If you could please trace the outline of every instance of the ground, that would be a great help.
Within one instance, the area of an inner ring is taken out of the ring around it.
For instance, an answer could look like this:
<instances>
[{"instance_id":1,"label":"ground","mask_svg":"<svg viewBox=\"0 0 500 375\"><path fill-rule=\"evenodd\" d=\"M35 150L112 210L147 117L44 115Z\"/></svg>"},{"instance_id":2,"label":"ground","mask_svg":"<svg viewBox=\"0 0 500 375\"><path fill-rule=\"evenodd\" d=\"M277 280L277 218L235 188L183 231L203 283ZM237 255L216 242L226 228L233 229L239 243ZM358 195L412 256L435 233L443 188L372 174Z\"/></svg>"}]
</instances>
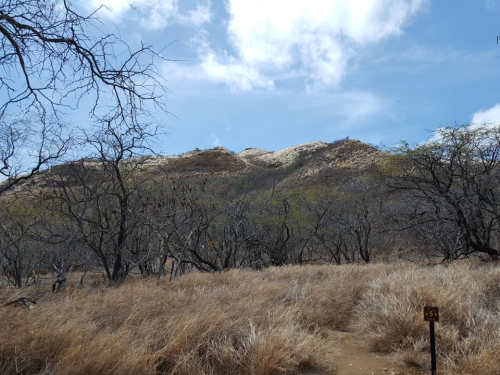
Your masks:
<instances>
[{"instance_id":1,"label":"ground","mask_svg":"<svg viewBox=\"0 0 500 375\"><path fill-rule=\"evenodd\" d=\"M416 370L402 367L393 362L393 356L385 353L374 353L360 337L359 331L351 327L350 330L345 332L336 331L332 333L332 341L336 343L333 355L332 361L335 367L336 375L381 375L385 374L390 375L423 375L424 373Z\"/></svg>"}]
</instances>

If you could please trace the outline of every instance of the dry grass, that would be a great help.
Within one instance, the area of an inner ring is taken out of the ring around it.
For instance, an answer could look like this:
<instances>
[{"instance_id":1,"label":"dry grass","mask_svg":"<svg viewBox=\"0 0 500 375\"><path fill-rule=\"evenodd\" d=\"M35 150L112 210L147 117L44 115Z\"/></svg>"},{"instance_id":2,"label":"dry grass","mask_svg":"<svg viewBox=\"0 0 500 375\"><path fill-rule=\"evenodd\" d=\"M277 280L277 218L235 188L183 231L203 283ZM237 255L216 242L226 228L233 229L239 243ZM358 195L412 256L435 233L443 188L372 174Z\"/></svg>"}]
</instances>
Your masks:
<instances>
[{"instance_id":1,"label":"dry grass","mask_svg":"<svg viewBox=\"0 0 500 375\"><path fill-rule=\"evenodd\" d=\"M392 273L386 278L378 278L372 281L369 288L364 294L359 305L358 323L370 340L375 350L396 350L406 364L427 368L429 361L429 324L423 321L423 306L428 305L440 306L440 323L436 323L437 347L441 370L440 374L453 375L467 374L482 375L500 375L500 270L498 266L479 265L472 263L463 263L445 267L406 267Z\"/></svg>"},{"instance_id":2,"label":"dry grass","mask_svg":"<svg viewBox=\"0 0 500 375\"><path fill-rule=\"evenodd\" d=\"M254 374L331 374L333 366L326 351L329 330L344 330L354 323L363 328L363 333L376 350L395 350L406 363L426 367L428 360L428 328L421 318L424 304L437 304L441 309L442 317L437 329L440 366L444 374L498 375L500 342L500 269L483 265L463 264L448 267L420 268L413 266L314 266L274 268L259 272L240 270L215 275L193 274L172 281L132 280L119 287L99 286L69 287L54 296L46 293L33 310L8 307L0 307L0 374ZM5 301L18 291L0 288L0 300Z\"/></svg>"},{"instance_id":3,"label":"dry grass","mask_svg":"<svg viewBox=\"0 0 500 375\"><path fill-rule=\"evenodd\" d=\"M33 310L5 308L0 309L1 326L0 355L4 373L113 374L296 374L308 371L331 374L323 347L324 336L319 332L327 327L337 328L346 323L337 313L350 316L354 301L351 294L360 295L360 286L354 282L356 278L363 278L365 273L355 268L315 267L297 268L285 267L261 272L237 270L217 275L192 274L173 281L131 281L118 288L105 287L101 288L67 289L51 299L46 298ZM342 300L336 288L344 284L346 293Z\"/></svg>"}]
</instances>

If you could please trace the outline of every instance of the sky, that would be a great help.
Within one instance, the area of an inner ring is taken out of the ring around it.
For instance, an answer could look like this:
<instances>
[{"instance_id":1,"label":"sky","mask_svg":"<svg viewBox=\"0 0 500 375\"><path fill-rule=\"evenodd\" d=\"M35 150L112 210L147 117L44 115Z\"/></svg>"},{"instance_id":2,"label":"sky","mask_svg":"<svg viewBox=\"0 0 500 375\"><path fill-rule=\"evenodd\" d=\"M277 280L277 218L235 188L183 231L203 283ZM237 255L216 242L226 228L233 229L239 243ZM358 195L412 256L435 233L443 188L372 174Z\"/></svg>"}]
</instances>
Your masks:
<instances>
[{"instance_id":1,"label":"sky","mask_svg":"<svg viewBox=\"0 0 500 375\"><path fill-rule=\"evenodd\" d=\"M142 42L150 44L170 60L159 63L159 68L170 93L167 100L170 115L157 120L165 125L167 134L160 138L162 154L177 154L198 148L203 149L222 146L236 153L250 147L273 151L310 141L330 142L347 137L380 146L391 147L402 141L417 145L429 138L433 129L454 124L500 122L500 47L496 38L500 33L500 0L165 0L93 0L85 3L88 9L104 5L96 15L133 47Z\"/></svg>"}]
</instances>

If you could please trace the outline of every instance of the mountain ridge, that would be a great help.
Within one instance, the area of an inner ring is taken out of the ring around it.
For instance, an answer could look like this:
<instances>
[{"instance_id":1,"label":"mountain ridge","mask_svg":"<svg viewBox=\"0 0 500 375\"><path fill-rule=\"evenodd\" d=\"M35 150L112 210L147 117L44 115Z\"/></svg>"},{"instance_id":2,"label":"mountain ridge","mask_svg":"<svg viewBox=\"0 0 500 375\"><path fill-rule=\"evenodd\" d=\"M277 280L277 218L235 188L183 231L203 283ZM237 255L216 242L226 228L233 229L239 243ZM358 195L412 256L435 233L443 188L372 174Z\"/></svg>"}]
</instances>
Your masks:
<instances>
[{"instance_id":1,"label":"mountain ridge","mask_svg":"<svg viewBox=\"0 0 500 375\"><path fill-rule=\"evenodd\" d=\"M333 179L345 179L363 172L378 162L386 154L373 146L358 140L344 139L332 143L318 142L308 142L275 151L269 151L257 148L248 148L238 153L233 152L221 146L205 150L196 149L180 155L151 157L145 164L163 174L168 174L175 178L180 177L200 177L217 176L221 177L260 173L267 173L281 175L279 185L307 184L316 182L325 183L331 183Z\"/></svg>"},{"instance_id":2,"label":"mountain ridge","mask_svg":"<svg viewBox=\"0 0 500 375\"><path fill-rule=\"evenodd\" d=\"M255 148L248 148L238 153L233 152L221 146L203 150L197 149L178 155L170 155L144 156L131 159L125 162L138 161L138 170L154 177L163 176L173 180L189 178L220 178L248 176L253 176L263 180L263 186L271 184L283 187L298 185L325 184L330 185L350 179L366 171L378 162L386 154L373 146L355 139L343 139L331 143L321 142L308 142L275 151L271 151ZM41 186L48 186L43 179L52 176L68 177L72 174L78 173L75 168L88 168L99 169L99 160L79 160L84 163L79 167L70 167L71 162L58 164L44 171L16 187L14 191L22 190L26 187Z\"/></svg>"}]
</instances>

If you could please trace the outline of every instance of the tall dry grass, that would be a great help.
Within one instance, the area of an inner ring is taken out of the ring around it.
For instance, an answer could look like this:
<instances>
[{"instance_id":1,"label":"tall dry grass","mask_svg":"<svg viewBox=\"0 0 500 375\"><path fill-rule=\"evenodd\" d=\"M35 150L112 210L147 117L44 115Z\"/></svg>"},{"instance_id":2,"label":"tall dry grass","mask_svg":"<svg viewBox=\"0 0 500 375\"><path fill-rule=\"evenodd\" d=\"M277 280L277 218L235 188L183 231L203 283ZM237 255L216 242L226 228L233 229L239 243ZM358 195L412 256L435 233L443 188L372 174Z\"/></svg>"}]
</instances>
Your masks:
<instances>
[{"instance_id":1,"label":"tall dry grass","mask_svg":"<svg viewBox=\"0 0 500 375\"><path fill-rule=\"evenodd\" d=\"M430 268L404 265L334 266L311 266L274 268L259 272L236 270L216 275L192 274L173 280L132 280L119 287L102 286L68 287L57 295L45 294L34 309L0 307L0 374L254 374L334 374L328 348L332 345L330 331L360 327L363 335L372 343L374 350L396 351L404 362L426 368L428 360L428 327L423 321L423 305L435 304L440 307L442 316L437 331L441 374L499 375L500 325L500 269L492 266L464 264ZM0 290L0 301L6 301L18 292L5 288Z\"/></svg>"},{"instance_id":2,"label":"tall dry grass","mask_svg":"<svg viewBox=\"0 0 500 375\"><path fill-rule=\"evenodd\" d=\"M375 350L390 350L397 351L404 362L424 368L429 367L429 323L423 321L423 307L428 304L440 307L440 322L436 324L436 336L440 375L500 375L500 266L480 265L468 262L444 267L407 267L394 271L388 277L373 279L358 305L358 324L369 339Z\"/></svg>"},{"instance_id":3,"label":"tall dry grass","mask_svg":"<svg viewBox=\"0 0 500 375\"><path fill-rule=\"evenodd\" d=\"M171 282L146 280L130 281L119 287L71 289L44 299L33 310L6 308L0 309L0 359L3 373L112 374L296 374L304 372L331 373L325 349L325 330L345 327L352 318L353 309L369 279L369 267L286 267L256 272L237 270L215 275L191 274Z\"/></svg>"}]
</instances>

